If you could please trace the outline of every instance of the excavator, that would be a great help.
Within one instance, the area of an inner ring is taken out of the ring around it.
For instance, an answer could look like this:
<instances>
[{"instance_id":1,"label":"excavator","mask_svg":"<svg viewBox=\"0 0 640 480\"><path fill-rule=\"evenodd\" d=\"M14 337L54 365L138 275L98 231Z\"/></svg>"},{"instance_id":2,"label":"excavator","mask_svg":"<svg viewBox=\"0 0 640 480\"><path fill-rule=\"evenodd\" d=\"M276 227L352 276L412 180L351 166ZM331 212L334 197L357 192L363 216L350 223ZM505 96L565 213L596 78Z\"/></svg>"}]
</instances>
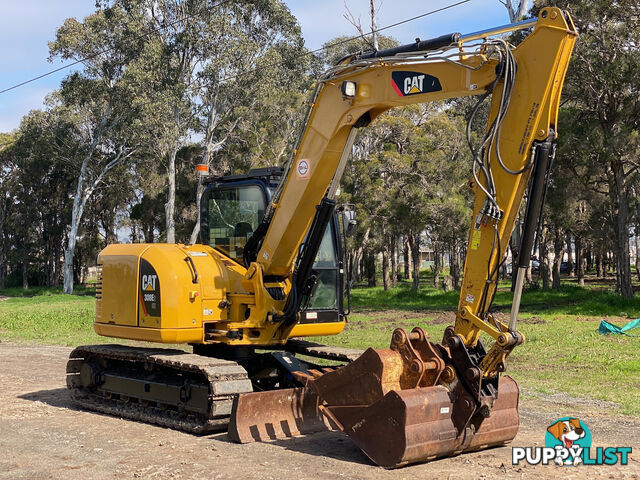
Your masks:
<instances>
[{"instance_id":1,"label":"excavator","mask_svg":"<svg viewBox=\"0 0 640 480\"><path fill-rule=\"evenodd\" d=\"M504 373L507 355L525 339L516 327L525 270L528 266L554 154L560 94L577 33L568 12L546 6L536 18L470 34L455 33L379 51L362 51L343 58L318 80L296 148L283 168L257 169L243 175L208 177L200 207L200 244L113 244L100 252L94 329L100 336L185 346L181 349L153 348L113 344L80 346L71 352L67 367L67 384L72 399L83 408L196 433L226 430L235 442L265 441L325 430L344 431L375 464L389 468L506 444L514 438L519 428L518 385ZM431 342L422 328L393 331L389 349L351 350L317 344L303 338L340 334L348 320L348 293L343 256L345 236L354 228L354 211L338 204L337 191L358 131L391 108L466 96L478 96L466 129L473 160L469 185L475 199L455 324L447 327L441 343ZM526 201L513 303L509 323L503 323L490 312L508 242L525 195ZM471 123L485 100L491 102L485 136L471 136ZM527 37L514 48L504 35L528 28Z\"/></svg>"}]
</instances>

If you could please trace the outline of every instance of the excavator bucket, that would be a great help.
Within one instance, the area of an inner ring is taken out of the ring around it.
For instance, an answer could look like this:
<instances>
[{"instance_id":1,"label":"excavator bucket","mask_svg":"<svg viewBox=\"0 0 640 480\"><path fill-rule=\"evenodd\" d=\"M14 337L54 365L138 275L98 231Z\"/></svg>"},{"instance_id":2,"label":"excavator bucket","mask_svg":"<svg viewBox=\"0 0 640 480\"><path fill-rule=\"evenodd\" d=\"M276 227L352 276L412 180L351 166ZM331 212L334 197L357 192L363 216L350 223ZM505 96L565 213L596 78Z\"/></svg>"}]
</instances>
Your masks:
<instances>
[{"instance_id":1,"label":"excavator bucket","mask_svg":"<svg viewBox=\"0 0 640 480\"><path fill-rule=\"evenodd\" d=\"M338 429L328 418L323 415L318 409L319 402L316 393L306 388L291 388L286 389L240 394L234 400L228 432L232 440L241 443L260 442L286 438L323 431Z\"/></svg>"},{"instance_id":2,"label":"excavator bucket","mask_svg":"<svg viewBox=\"0 0 640 480\"><path fill-rule=\"evenodd\" d=\"M515 437L519 426L518 405L518 387L514 380L506 376L501 377L498 384L498 394L488 417L480 415L473 399L457 379L454 370L440 357L443 347L429 343L422 329L414 329L409 336L400 328L394 332L391 349L377 350L370 348L359 358L350 364L316 378L308 378L307 387L316 393L321 401L318 409L353 440L373 462L383 467L392 468L474 450L507 444ZM442 377L441 385L435 383Z\"/></svg>"}]
</instances>

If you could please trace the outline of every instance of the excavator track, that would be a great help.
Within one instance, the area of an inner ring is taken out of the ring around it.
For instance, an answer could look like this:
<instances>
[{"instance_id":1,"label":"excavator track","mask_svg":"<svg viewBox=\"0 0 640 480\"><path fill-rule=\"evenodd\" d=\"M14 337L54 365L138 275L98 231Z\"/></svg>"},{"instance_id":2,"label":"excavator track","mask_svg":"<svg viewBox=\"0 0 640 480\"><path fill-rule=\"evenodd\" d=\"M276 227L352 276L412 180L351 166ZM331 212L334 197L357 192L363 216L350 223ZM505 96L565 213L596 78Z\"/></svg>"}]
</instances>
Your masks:
<instances>
[{"instance_id":1,"label":"excavator track","mask_svg":"<svg viewBox=\"0 0 640 480\"><path fill-rule=\"evenodd\" d=\"M180 350L129 347L118 345L93 345L78 347L71 352L67 367L67 385L74 402L83 407L111 415L123 417L198 434L226 429L229 422L234 396L254 391L244 368L233 361L190 354Z\"/></svg>"}]
</instances>

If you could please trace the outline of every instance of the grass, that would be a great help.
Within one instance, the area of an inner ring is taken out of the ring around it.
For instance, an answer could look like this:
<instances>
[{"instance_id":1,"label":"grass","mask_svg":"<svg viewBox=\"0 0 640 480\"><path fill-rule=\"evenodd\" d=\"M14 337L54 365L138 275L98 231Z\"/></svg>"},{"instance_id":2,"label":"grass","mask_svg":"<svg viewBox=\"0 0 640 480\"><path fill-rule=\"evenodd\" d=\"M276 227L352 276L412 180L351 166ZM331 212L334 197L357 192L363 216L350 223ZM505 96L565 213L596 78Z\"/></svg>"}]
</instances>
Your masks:
<instances>
[{"instance_id":1,"label":"grass","mask_svg":"<svg viewBox=\"0 0 640 480\"><path fill-rule=\"evenodd\" d=\"M72 296L49 292L43 289L35 292L34 296L13 297L0 302L0 340L5 339L16 341L27 341L41 343L66 345L70 346L85 343L105 343L106 339L95 334L92 328L92 324L95 313L95 298L91 296L72 295ZM6 290L1 293L6 296Z\"/></svg>"},{"instance_id":2,"label":"grass","mask_svg":"<svg viewBox=\"0 0 640 480\"><path fill-rule=\"evenodd\" d=\"M508 361L508 371L528 394L535 396L562 393L575 397L613 402L617 413L640 416L640 339L615 335L604 336L597 333L600 320L605 317L619 325L640 315L640 297L625 301L612 292L608 284L590 282L586 288L566 280L559 291L531 290L523 294L519 328L526 338L526 344L515 349ZM352 312L346 330L337 337L318 338L319 342L356 348L388 348L392 330L399 327L409 330L415 326L421 326L429 333L433 341L440 341L445 327L454 321L458 292L443 292L432 288L427 276L419 291L411 292L409 283L405 282L387 292L380 287L354 289L352 296ZM93 334L92 326L95 306L94 297L87 295L66 296L46 288L27 291L4 291L0 294L14 297L0 302L0 340L24 341L51 344L74 345L89 343L103 343L110 340ZM493 308L498 314L507 315L510 308L511 296L507 282L500 284Z\"/></svg>"},{"instance_id":3,"label":"grass","mask_svg":"<svg viewBox=\"0 0 640 480\"><path fill-rule=\"evenodd\" d=\"M51 296L57 294L62 294L62 286L54 287L35 286L25 290L21 287L13 287L0 290L0 296L15 297ZM74 295L95 295L95 284L89 285L78 285L74 286Z\"/></svg>"}]
</instances>

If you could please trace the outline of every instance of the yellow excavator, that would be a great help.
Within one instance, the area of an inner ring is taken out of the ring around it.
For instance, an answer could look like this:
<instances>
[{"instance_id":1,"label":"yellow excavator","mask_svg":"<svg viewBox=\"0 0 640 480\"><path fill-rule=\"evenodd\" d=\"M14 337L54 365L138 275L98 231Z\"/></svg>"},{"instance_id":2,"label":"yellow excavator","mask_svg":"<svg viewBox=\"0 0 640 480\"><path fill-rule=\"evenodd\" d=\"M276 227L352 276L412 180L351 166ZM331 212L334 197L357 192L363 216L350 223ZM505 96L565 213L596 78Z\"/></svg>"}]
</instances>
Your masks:
<instances>
[{"instance_id":1,"label":"yellow excavator","mask_svg":"<svg viewBox=\"0 0 640 480\"><path fill-rule=\"evenodd\" d=\"M511 442L518 430L518 386L504 371L506 356L525 339L516 327L521 292L555 149L559 98L577 33L569 14L556 8L542 8L538 18L466 35L455 33L386 50L356 53L341 60L318 81L298 144L285 167L254 170L244 175L208 178L201 204L201 244L110 244L100 254L94 330L100 335L141 341L192 345L193 351L113 345L80 346L71 353L67 368L67 384L73 400L85 408L197 433L225 429L238 442L263 441L326 429L342 429L379 466L394 467ZM339 334L346 325L348 302L342 253L345 235L354 228L354 212L336 205L336 193L357 132L393 107L460 97L479 96L470 123L484 100L490 96L490 112L484 136L474 143L467 132L474 162L469 186L476 197L455 324L446 328L442 343L431 343L421 328L393 331L390 349L349 350L312 343L300 338ZM501 265L525 192L527 201L512 312L507 325L490 313ZM515 49L504 38L504 34L524 29L533 29ZM334 360L336 365L316 364L314 358ZM479 335L486 334L492 343L487 351Z\"/></svg>"}]
</instances>

